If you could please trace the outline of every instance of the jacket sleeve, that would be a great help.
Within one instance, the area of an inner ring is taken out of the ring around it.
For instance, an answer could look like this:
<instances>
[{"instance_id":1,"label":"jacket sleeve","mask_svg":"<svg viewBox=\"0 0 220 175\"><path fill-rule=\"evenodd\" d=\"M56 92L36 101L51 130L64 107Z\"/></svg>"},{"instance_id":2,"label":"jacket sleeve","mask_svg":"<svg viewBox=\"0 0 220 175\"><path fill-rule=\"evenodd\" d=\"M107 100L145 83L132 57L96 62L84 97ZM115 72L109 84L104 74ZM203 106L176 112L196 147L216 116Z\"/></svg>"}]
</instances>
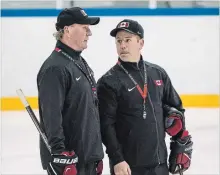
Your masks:
<instances>
[{"instance_id":1,"label":"jacket sleeve","mask_svg":"<svg viewBox=\"0 0 220 175\"><path fill-rule=\"evenodd\" d=\"M99 102L99 110L101 126L102 141L106 148L106 152L108 155L113 165L114 165L123 161L124 161L121 149L117 139L115 127L116 120L117 102L117 94L116 90L109 85L105 81L100 79L98 82L98 86L97 90Z\"/></svg>"},{"instance_id":2,"label":"jacket sleeve","mask_svg":"<svg viewBox=\"0 0 220 175\"><path fill-rule=\"evenodd\" d=\"M173 107L182 112L183 114L185 111L185 110L182 105L182 101L179 95L173 86L171 81L170 78L167 73L163 70L164 73L163 74L164 89L163 100L163 104L167 105L171 107Z\"/></svg>"},{"instance_id":3,"label":"jacket sleeve","mask_svg":"<svg viewBox=\"0 0 220 175\"><path fill-rule=\"evenodd\" d=\"M38 80L38 90L39 102L39 106L41 110L41 117L42 117L45 130L47 136L48 142L51 147L52 153L55 152L63 151L65 149L64 142L65 139L64 136L62 124L62 113L65 97L67 83L66 80L65 72L57 67L51 67L44 71L41 76Z\"/></svg>"},{"instance_id":4,"label":"jacket sleeve","mask_svg":"<svg viewBox=\"0 0 220 175\"><path fill-rule=\"evenodd\" d=\"M170 79L166 72L165 72L164 76L165 88L163 99L164 109L164 114L166 115L167 112L169 112L170 107L174 107L175 108L183 114L182 118L183 126L183 130L180 132L175 136L172 137L175 139L181 136L183 132L186 128L185 115L184 116L185 111L184 107L183 109L182 101L179 95L176 91L172 84Z\"/></svg>"}]
</instances>

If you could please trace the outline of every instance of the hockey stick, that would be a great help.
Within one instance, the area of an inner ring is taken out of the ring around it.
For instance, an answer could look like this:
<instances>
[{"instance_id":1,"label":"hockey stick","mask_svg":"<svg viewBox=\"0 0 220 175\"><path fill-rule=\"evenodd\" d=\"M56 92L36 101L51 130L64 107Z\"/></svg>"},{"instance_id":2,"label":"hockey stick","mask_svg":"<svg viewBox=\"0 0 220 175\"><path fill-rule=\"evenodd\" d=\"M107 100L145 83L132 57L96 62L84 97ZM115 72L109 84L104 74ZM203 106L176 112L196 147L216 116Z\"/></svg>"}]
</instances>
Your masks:
<instances>
[{"instance_id":1,"label":"hockey stick","mask_svg":"<svg viewBox=\"0 0 220 175\"><path fill-rule=\"evenodd\" d=\"M181 175L183 175L183 173L181 169L181 167L182 166L178 165L180 170L179 173Z\"/></svg>"},{"instance_id":2,"label":"hockey stick","mask_svg":"<svg viewBox=\"0 0 220 175\"><path fill-rule=\"evenodd\" d=\"M26 99L26 98L21 89L18 89L16 92L24 106L29 114L29 115L34 123L44 142L46 146L50 153L51 153L51 148L48 143L48 141L44 132L41 128L39 122L34 113L31 107Z\"/></svg>"}]
</instances>

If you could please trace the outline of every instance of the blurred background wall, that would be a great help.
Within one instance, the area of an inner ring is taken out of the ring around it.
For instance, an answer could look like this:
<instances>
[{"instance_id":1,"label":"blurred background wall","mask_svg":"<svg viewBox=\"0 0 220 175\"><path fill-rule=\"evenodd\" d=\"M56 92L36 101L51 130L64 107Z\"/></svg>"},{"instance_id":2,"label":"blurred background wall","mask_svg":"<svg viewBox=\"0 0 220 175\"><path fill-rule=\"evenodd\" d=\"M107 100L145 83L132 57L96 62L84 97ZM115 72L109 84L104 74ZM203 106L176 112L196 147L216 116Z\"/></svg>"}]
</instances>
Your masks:
<instances>
[{"instance_id":1,"label":"blurred background wall","mask_svg":"<svg viewBox=\"0 0 220 175\"><path fill-rule=\"evenodd\" d=\"M217 0L163 0L111 0L45 0L47 1L41 0L25 0L21 1L17 0L2 0L1 8L5 9L14 8L14 9L23 8L28 8L26 9L33 8L61 8L65 7L78 6L86 8L101 8L105 7L112 8L116 8L120 7L124 8L128 7L137 8L141 7L148 8L214 8L219 8L219 1Z\"/></svg>"},{"instance_id":2,"label":"blurred background wall","mask_svg":"<svg viewBox=\"0 0 220 175\"><path fill-rule=\"evenodd\" d=\"M16 89L21 88L28 97L29 101L34 109L38 109L37 102L37 92L36 79L37 73L42 63L49 55L52 51L56 42L53 36L55 29L56 16L62 8L74 6L84 7L88 15L101 17L100 25L91 27L93 35L90 39L88 49L84 51L82 55L84 56L94 70L96 79L100 78L108 69L116 63L117 57L114 40L109 34L110 30L114 28L121 19L130 18L136 20L142 24L145 30L145 46L143 50L144 59L161 66L167 71L176 89L181 95L185 107L219 107L219 18L219 1L178 1L140 0L136 1L104 0L100 1L88 0L75 1L53 0L46 1L40 0L29 0L21 1L3 0L1 3L1 92L1 111L24 110L16 94Z\"/></svg>"}]
</instances>

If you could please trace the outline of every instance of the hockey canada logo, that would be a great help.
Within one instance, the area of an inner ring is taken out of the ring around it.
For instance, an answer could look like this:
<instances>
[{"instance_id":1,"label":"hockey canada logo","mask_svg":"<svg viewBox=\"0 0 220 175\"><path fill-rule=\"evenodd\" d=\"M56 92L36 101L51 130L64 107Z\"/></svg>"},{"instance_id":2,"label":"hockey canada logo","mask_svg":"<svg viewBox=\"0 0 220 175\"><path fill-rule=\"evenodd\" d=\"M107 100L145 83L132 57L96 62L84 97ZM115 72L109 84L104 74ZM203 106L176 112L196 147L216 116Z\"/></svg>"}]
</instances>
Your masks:
<instances>
[{"instance_id":1,"label":"hockey canada logo","mask_svg":"<svg viewBox=\"0 0 220 175\"><path fill-rule=\"evenodd\" d=\"M163 82L161 81L163 80L154 80L154 81L157 86L161 86Z\"/></svg>"},{"instance_id":2,"label":"hockey canada logo","mask_svg":"<svg viewBox=\"0 0 220 175\"><path fill-rule=\"evenodd\" d=\"M123 28L121 27L128 28L129 26L129 22L123 22L119 24L118 27L119 28Z\"/></svg>"}]
</instances>

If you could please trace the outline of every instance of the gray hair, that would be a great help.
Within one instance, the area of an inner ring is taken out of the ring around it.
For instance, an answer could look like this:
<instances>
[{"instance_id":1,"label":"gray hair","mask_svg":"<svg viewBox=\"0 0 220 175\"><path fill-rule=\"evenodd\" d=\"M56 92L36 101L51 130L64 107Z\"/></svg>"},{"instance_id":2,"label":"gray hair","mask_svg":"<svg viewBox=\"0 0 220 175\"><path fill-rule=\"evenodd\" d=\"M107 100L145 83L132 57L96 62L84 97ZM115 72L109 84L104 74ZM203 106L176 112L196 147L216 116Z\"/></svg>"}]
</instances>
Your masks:
<instances>
[{"instance_id":1,"label":"gray hair","mask_svg":"<svg viewBox=\"0 0 220 175\"><path fill-rule=\"evenodd\" d=\"M64 32L64 30L62 29L58 31L53 34L53 36L54 36L56 40L58 40L62 39Z\"/></svg>"}]
</instances>

